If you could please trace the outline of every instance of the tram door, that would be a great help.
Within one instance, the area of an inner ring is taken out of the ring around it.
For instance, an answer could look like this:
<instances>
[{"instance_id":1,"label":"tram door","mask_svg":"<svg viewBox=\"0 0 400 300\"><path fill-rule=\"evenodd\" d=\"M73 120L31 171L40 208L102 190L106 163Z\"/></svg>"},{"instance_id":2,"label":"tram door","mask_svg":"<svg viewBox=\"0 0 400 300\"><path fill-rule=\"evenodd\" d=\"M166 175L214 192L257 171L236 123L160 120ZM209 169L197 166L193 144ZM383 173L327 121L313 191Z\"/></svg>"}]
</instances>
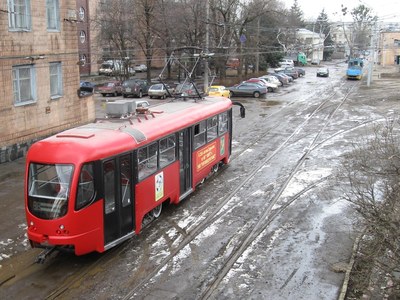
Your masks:
<instances>
[{"instance_id":1,"label":"tram door","mask_svg":"<svg viewBox=\"0 0 400 300\"><path fill-rule=\"evenodd\" d=\"M192 181L191 174L191 164L192 166L191 157L192 153L191 148L192 150L191 143L191 128L187 128L184 130L179 132L179 149L180 171L180 196L192 189L191 182Z\"/></svg>"},{"instance_id":2,"label":"tram door","mask_svg":"<svg viewBox=\"0 0 400 300\"><path fill-rule=\"evenodd\" d=\"M104 199L104 233L105 245L133 231L134 199L132 184L132 159L130 154L105 161L103 164Z\"/></svg>"}]
</instances>

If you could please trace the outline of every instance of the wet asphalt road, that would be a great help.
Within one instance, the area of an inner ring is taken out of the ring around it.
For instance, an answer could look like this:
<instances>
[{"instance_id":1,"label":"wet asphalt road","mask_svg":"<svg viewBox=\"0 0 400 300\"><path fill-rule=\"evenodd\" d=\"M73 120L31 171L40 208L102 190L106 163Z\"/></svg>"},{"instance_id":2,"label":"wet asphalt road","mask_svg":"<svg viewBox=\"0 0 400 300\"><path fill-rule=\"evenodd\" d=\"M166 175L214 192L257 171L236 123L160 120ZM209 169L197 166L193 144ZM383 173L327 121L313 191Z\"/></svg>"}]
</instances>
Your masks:
<instances>
[{"instance_id":1,"label":"wet asphalt road","mask_svg":"<svg viewBox=\"0 0 400 300\"><path fill-rule=\"evenodd\" d=\"M23 200L23 160L0 165L0 189L2 228L0 232L1 276L0 296L32 299L44 297L73 278L77 278L63 293L61 298L98 299L159 299L163 298L190 299L206 298L217 299L247 298L256 299L337 299L345 274L334 271L337 264L349 262L354 235L350 210L333 191L329 178L341 154L348 151L350 143L359 136L359 125L367 119L382 119L390 109L390 103L377 107L360 105L358 96L349 99L333 119L328 121L329 111L346 93L342 79L343 66L331 65L331 79L315 78L311 67L305 77L275 94L268 95L266 99L238 99L247 107L247 118L241 121L236 113L234 127L234 150L230 166L209 181L188 199L176 207L168 207L157 222L144 230L141 235L122 245L122 251L105 255L90 255L85 257L57 256L47 264L24 269L38 252L29 248L24 235L25 223ZM208 215L214 213L214 208L228 195L245 182L251 174L255 179L240 189L218 213L218 218L200 235L184 247L161 269L148 278L175 248ZM266 215L268 222L260 223L260 232L241 255L229 266L230 257L240 248L257 224L268 203L275 204L269 207L271 214ZM323 95L327 97L335 91L332 103L318 110L319 114L313 115ZM104 99L100 96L97 100L97 112L100 117L104 109ZM214 288L209 289L219 276L223 277ZM296 167L303 153L307 154L304 160ZM92 266L102 256L104 263ZM148 280L148 284L140 285L142 280ZM260 163L265 163L258 169L254 168ZM78 278L79 272L87 274ZM316 136L319 127L322 133ZM20 274L14 279L13 274ZM227 267L225 275L222 270Z\"/></svg>"}]
</instances>

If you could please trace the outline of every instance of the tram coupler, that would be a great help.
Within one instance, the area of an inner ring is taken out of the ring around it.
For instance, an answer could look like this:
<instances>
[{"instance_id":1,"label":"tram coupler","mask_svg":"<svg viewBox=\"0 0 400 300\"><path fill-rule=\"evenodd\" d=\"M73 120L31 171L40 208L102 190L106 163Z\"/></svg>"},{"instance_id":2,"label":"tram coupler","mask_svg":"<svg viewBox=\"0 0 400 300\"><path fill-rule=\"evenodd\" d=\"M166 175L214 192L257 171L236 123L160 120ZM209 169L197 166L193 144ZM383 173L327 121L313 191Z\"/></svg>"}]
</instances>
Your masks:
<instances>
[{"instance_id":1,"label":"tram coupler","mask_svg":"<svg viewBox=\"0 0 400 300\"><path fill-rule=\"evenodd\" d=\"M47 248L38 255L35 262L36 263L40 264L44 264L45 260L49 254L50 255L55 249L56 251L56 247L50 247L52 248Z\"/></svg>"}]
</instances>

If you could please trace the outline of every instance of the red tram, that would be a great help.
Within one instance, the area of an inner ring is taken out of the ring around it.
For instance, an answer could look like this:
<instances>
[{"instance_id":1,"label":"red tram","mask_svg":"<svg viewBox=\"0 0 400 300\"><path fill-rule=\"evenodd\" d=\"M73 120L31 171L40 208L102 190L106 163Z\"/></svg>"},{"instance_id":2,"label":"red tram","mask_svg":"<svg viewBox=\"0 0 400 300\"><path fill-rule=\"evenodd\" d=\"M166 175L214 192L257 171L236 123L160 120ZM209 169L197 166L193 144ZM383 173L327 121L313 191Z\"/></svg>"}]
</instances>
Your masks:
<instances>
[{"instance_id":1,"label":"red tram","mask_svg":"<svg viewBox=\"0 0 400 300\"><path fill-rule=\"evenodd\" d=\"M115 119L100 120L96 122L65 131L37 142L29 149L26 161L25 208L28 227L27 232L32 247L64 249L74 251L76 255L82 255L93 251L102 252L140 232L145 215L159 217L163 202L177 203L187 196L212 172L217 172L219 164L227 164L231 153L232 141L232 104L231 100L223 97L206 97L200 100L172 101L137 114L125 120ZM240 115L244 118L244 109L242 105Z\"/></svg>"}]
</instances>

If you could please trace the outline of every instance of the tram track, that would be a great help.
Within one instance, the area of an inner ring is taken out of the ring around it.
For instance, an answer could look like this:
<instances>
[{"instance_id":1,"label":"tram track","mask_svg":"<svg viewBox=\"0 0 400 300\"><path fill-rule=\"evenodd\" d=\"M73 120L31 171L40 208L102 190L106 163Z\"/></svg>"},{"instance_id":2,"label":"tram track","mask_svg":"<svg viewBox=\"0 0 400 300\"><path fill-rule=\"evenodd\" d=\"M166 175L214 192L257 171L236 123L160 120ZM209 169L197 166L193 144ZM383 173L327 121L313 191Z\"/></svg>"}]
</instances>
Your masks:
<instances>
[{"instance_id":1,"label":"tram track","mask_svg":"<svg viewBox=\"0 0 400 300\"><path fill-rule=\"evenodd\" d=\"M315 145L318 139L334 115L346 100L352 89L350 90L332 112L328 116L324 125L318 132L314 138L310 146L300 158L286 179L270 202L260 216L258 220L237 249L233 252L211 284L208 287L199 298L202 299L209 299L212 294L216 289L227 274L232 268L234 264L239 258L276 217L281 213L291 204L302 195L318 185L328 179L329 176L321 179L307 187L295 195L273 214L268 218L273 208L280 198L289 183L295 175L297 171L304 162L306 158L314 148L313 145Z\"/></svg>"},{"instance_id":2,"label":"tram track","mask_svg":"<svg viewBox=\"0 0 400 300\"><path fill-rule=\"evenodd\" d=\"M346 100L355 85L352 85L340 102L327 116L323 126L318 132L305 152L298 161L288 176L282 184L270 203L262 213L255 224L246 232L245 237L239 244L239 245L231 254L212 282L206 289L199 298L204 299L208 299L219 285L233 265L260 233L263 232L270 223L274 219L301 195L305 193L327 179L328 178L324 178L307 187L293 197L283 206L277 211L265 222L265 221L287 186L311 151L316 148L314 146L322 133L332 118ZM233 190L213 208L213 212L205 218L194 228L192 228L188 235L182 240L178 246L174 249L149 273L128 292L122 299L130 299L145 285L149 282L184 248L204 231L208 226L216 221L225 213L222 209L241 189L251 181L254 177L275 155L281 151L296 134L301 131L305 124L327 104L332 100L334 93L318 105L314 110L273 152L258 164ZM259 141L269 133L266 133L258 138L258 140L250 144L253 145ZM248 147L240 153L236 154L235 158L240 157L241 154L248 150Z\"/></svg>"},{"instance_id":3,"label":"tram track","mask_svg":"<svg viewBox=\"0 0 400 300\"><path fill-rule=\"evenodd\" d=\"M320 103L317 107L276 149L256 166L238 186L223 199L213 209L214 213L209 214L202 222L192 229L187 234L180 244L173 249L168 256L163 259L157 267L150 272L141 280L134 284L129 293L125 295L123 299L129 299L144 285L150 281L161 269L187 245L192 241L212 223L219 219L222 215L222 209L239 190L253 179L256 173L268 163L278 153L284 148L295 135L299 133L308 121L316 114L322 110L331 99L328 96L327 99ZM116 256L131 247L131 243L129 242L109 250L91 264L84 267L68 277L62 284L48 294L44 299L53 299L62 298L64 293L71 287L75 286L95 269L104 264L106 264ZM208 289L203 294L202 298L208 298L212 293L229 270L232 265L256 236L266 228L272 219L266 224L256 224L251 231L252 235L244 240L239 248L236 249L229 260ZM271 133L275 126L266 132L260 135L250 143L240 152L231 157L231 161L235 161L245 152ZM290 179L294 176L295 172L302 163L310 151L318 147L315 142L325 127L323 127L306 152L298 162L295 169L292 171ZM277 194L283 192L290 180L288 180L285 185L280 188ZM273 205L268 205L267 209L262 215L270 213ZM303 191L304 193L321 182L319 182ZM286 207L301 195L294 197ZM153 222L149 222L143 229L150 225ZM335 112L339 109L344 100L336 109ZM333 112L329 117L328 121L334 114ZM280 197L276 196L274 198L278 199ZM261 216L260 220L264 219ZM347 95L352 91L350 90Z\"/></svg>"}]
</instances>

